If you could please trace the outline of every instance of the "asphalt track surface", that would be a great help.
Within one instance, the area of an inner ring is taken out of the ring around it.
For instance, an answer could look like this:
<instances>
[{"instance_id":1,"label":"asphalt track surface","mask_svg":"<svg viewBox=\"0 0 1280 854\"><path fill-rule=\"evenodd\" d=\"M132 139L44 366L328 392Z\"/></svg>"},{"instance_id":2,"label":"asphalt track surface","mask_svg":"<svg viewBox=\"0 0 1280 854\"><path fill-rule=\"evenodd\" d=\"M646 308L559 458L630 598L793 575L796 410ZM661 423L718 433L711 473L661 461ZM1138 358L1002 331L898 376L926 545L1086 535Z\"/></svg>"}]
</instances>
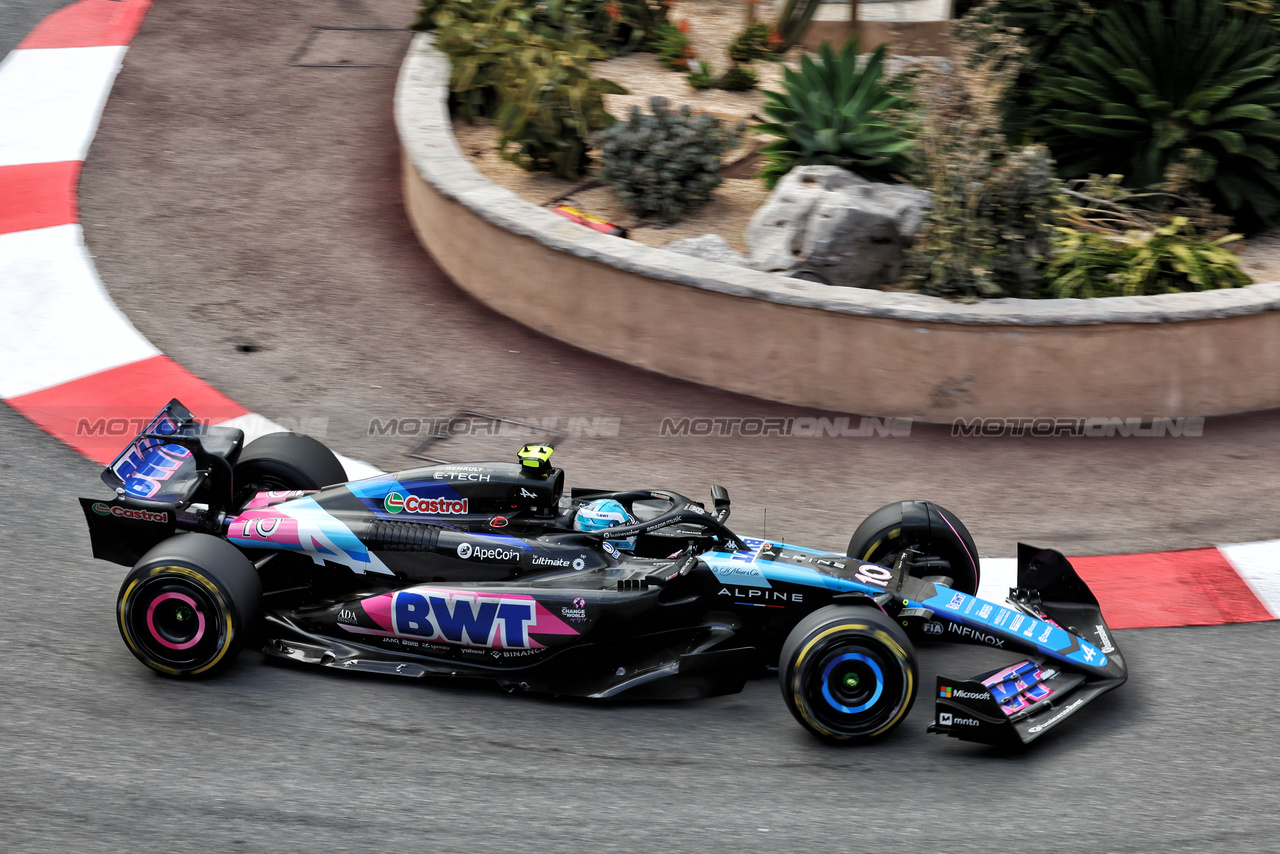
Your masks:
<instances>
[{"instance_id":1,"label":"asphalt track surface","mask_svg":"<svg viewBox=\"0 0 1280 854\"><path fill-rule=\"evenodd\" d=\"M1277 642L1274 624L1116 632L1133 678L1028 752L1004 753L923 734L932 708L926 695L892 737L876 747L840 751L817 744L788 715L772 679L751 683L742 695L697 702L603 706L460 687L301 671L247 654L225 678L190 685L157 678L131 658L116 634L111 606L126 569L92 561L75 496L94 493L98 468L1 408L0 531L11 557L1 565L0 685L0 847L7 851L513 850L989 851L1004 848L1100 851L1270 850L1276 837L1272 681ZM988 554L1010 554L1014 535L1075 551L1173 547L1275 536L1274 416L1213 420L1200 440L960 441L918 426L908 440L675 440L656 436L661 416L810 414L646 375L545 340L470 303L419 253L399 211L388 106L391 69L292 69L286 65L310 24L348 26L354 5L205 6L171 0L155 7L131 49L85 172L83 221L111 293L153 342L239 399L270 416L329 417L329 443L389 468L402 465L405 440L363 436L369 413L435 414L482 407L525 416L621 415L624 429L614 440L571 439L562 450L574 482L635 483L638 474L697 496L711 479L730 485L743 524L768 501L770 531L837 548L863 512L905 495L934 496L963 515ZM1004 659L974 647L923 648L921 672L969 675ZM319 148L307 157L274 127L272 112ZM336 224L317 208L341 200ZM315 116L327 104L342 120Z\"/></svg>"},{"instance_id":2,"label":"asphalt track surface","mask_svg":"<svg viewBox=\"0 0 1280 854\"><path fill-rule=\"evenodd\" d=\"M1275 822L1274 624L1116 631L1133 678L1026 752L1006 753L925 734L933 704L922 695L906 722L880 745L851 749L827 748L808 736L787 713L773 678L752 682L741 695L689 702L604 705L500 693L497 689L301 670L246 653L226 675L208 682L180 683L156 676L133 659L119 639L111 608L125 568L93 561L75 497L96 479L97 467L46 437L7 408L0 409L6 455L0 465L0 532L10 558L0 565L0 769L0 847L7 852L86 851L623 851L986 852L1010 849L1099 852L1274 850ZM927 686L934 672L968 676L1004 657L976 647L930 647L919 650Z\"/></svg>"},{"instance_id":3,"label":"asphalt track surface","mask_svg":"<svg viewBox=\"0 0 1280 854\"><path fill-rule=\"evenodd\" d=\"M69 4L73 0L3 0L0 4L0 59L7 55L30 30L42 19L53 12Z\"/></svg>"}]
</instances>

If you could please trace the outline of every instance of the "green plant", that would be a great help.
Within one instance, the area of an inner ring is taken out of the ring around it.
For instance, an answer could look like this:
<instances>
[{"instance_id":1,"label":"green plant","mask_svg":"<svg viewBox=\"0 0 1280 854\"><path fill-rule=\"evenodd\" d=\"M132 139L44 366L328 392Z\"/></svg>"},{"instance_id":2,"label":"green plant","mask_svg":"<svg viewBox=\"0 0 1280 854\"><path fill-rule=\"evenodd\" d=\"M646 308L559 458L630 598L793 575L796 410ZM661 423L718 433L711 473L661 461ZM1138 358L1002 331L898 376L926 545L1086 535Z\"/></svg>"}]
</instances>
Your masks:
<instances>
[{"instance_id":1,"label":"green plant","mask_svg":"<svg viewBox=\"0 0 1280 854\"><path fill-rule=\"evenodd\" d=\"M632 105L628 120L620 121L593 138L600 151L602 163L600 178L614 189L630 211L638 217L657 217L670 222L677 221L690 209L704 203L722 180L718 174L723 154L732 148L742 131L743 123L729 129L715 116L705 113L694 115L687 104L673 112L666 99L656 96L650 99L651 115Z\"/></svg>"},{"instance_id":2,"label":"green plant","mask_svg":"<svg viewBox=\"0 0 1280 854\"><path fill-rule=\"evenodd\" d=\"M786 0L781 9L774 28L777 37L773 46L778 53L784 52L793 46L805 33L822 0Z\"/></svg>"},{"instance_id":3,"label":"green plant","mask_svg":"<svg viewBox=\"0 0 1280 854\"><path fill-rule=\"evenodd\" d=\"M687 22L682 22L678 25L669 22L665 22L656 28L654 46L660 62L672 70L689 71L689 62L696 54L688 35L689 29Z\"/></svg>"},{"instance_id":4,"label":"green plant","mask_svg":"<svg viewBox=\"0 0 1280 854\"><path fill-rule=\"evenodd\" d=\"M437 32L437 45L451 58L451 97L455 113L468 121L477 116L492 116L501 133L499 148L503 158L529 169L547 170L567 179L578 179L589 162L587 137L614 121L603 107L603 94L626 92L612 81L591 77L590 61L606 56L602 49L587 39L579 16L562 3L530 7L517 0L440 0L427 17Z\"/></svg>"},{"instance_id":5,"label":"green plant","mask_svg":"<svg viewBox=\"0 0 1280 854\"><path fill-rule=\"evenodd\" d=\"M1093 172L1125 174L1134 185L1144 187L1159 181L1170 165L1192 149L1198 152L1191 162L1198 190L1245 229L1255 229L1280 219L1280 119L1280 52L1275 31L1264 16L1228 7L1218 0L1137 0L1112 5L1064 43L1060 69L1047 73L1036 96L1041 103L1037 131L1055 153L1064 175L1078 176Z\"/></svg>"},{"instance_id":6,"label":"green plant","mask_svg":"<svg viewBox=\"0 0 1280 854\"><path fill-rule=\"evenodd\" d=\"M498 146L503 158L526 169L550 171L563 178L578 180L590 161L587 141L591 134L609 126L615 120L603 107L603 94L626 94L626 90L612 81L591 77L589 62L594 52L581 45L570 51L555 43L539 44L526 42L521 49L510 53L502 67L501 102L494 119L502 133Z\"/></svg>"},{"instance_id":7,"label":"green plant","mask_svg":"<svg viewBox=\"0 0 1280 854\"><path fill-rule=\"evenodd\" d=\"M423 8L424 26L435 27L438 46L451 60L451 106L455 114L470 122L477 116L494 116L500 101L500 83L510 66L510 59L527 45L535 49L554 46L570 54L587 53L592 58L602 58L605 54L585 38L580 19L569 13L562 4L529 8L518 0L438 0L429 11L426 3Z\"/></svg>"},{"instance_id":8,"label":"green plant","mask_svg":"<svg viewBox=\"0 0 1280 854\"><path fill-rule=\"evenodd\" d=\"M1003 100L1020 71L1019 61L1025 50L1017 39L991 22L968 20L957 26L962 35L951 47L955 66L967 70L962 75L934 66L925 72L918 89L926 110L918 145L919 165L918 182L933 191L934 203L909 255L911 280L925 293L949 297L1037 296L1051 252L1062 209L1066 206L1049 152L1043 146L1009 147L1002 132Z\"/></svg>"},{"instance_id":9,"label":"green plant","mask_svg":"<svg viewBox=\"0 0 1280 854\"><path fill-rule=\"evenodd\" d=\"M762 174L768 186L772 188L780 177L797 165L838 165L873 181L896 181L912 168L911 146L915 124L903 117L902 112L909 102L883 78L885 45L878 46L864 62L859 61L857 39L851 39L838 54L826 42L820 48L818 62L808 55L802 56L799 70L785 69L782 92L765 91L764 111L769 120L756 128L777 138L761 150L766 164Z\"/></svg>"},{"instance_id":10,"label":"green plant","mask_svg":"<svg viewBox=\"0 0 1280 854\"><path fill-rule=\"evenodd\" d=\"M756 23L747 26L727 47L726 51L730 59L736 63L743 63L752 61L756 59L764 59L777 57L772 46L778 42L770 39L774 32L767 23Z\"/></svg>"},{"instance_id":11,"label":"green plant","mask_svg":"<svg viewBox=\"0 0 1280 854\"><path fill-rule=\"evenodd\" d=\"M666 22L670 4L656 0L549 0L549 2L561 2L573 14L579 16L589 34L588 38L610 54L626 54L641 48L653 40L657 27Z\"/></svg>"},{"instance_id":12,"label":"green plant","mask_svg":"<svg viewBox=\"0 0 1280 854\"><path fill-rule=\"evenodd\" d=\"M1059 61L1063 42L1091 23L1100 12L1116 2L1129 2L1129 0L982 0L972 4L963 13L957 6L956 15L966 17L956 35L958 39L980 38L992 32L1017 39L1023 49L1018 61L1018 76L1003 99L1004 131L1011 140L1024 144L1035 140L1029 129L1037 114L1032 92L1038 89L1045 75ZM972 44L975 57L984 58L992 51L988 44L980 41Z\"/></svg>"},{"instance_id":13,"label":"green plant","mask_svg":"<svg viewBox=\"0 0 1280 854\"><path fill-rule=\"evenodd\" d=\"M1076 297L1129 296L1183 291L1241 287L1251 283L1249 277L1241 270L1235 256L1222 246L1241 237L1234 233L1209 242L1198 237L1183 217L1175 217L1168 224L1150 231L1129 231L1119 236L1059 227L1055 260L1047 272L1050 293L1059 298Z\"/></svg>"},{"instance_id":14,"label":"green plant","mask_svg":"<svg viewBox=\"0 0 1280 854\"><path fill-rule=\"evenodd\" d=\"M755 88L758 82L758 78L755 72L747 65L733 63L719 79L716 84L721 89L728 91L747 91Z\"/></svg>"},{"instance_id":15,"label":"green plant","mask_svg":"<svg viewBox=\"0 0 1280 854\"><path fill-rule=\"evenodd\" d=\"M712 73L709 63L704 61L699 64L699 69L690 71L686 79L690 86L695 89L709 89L714 87L716 83L716 79Z\"/></svg>"}]
</instances>

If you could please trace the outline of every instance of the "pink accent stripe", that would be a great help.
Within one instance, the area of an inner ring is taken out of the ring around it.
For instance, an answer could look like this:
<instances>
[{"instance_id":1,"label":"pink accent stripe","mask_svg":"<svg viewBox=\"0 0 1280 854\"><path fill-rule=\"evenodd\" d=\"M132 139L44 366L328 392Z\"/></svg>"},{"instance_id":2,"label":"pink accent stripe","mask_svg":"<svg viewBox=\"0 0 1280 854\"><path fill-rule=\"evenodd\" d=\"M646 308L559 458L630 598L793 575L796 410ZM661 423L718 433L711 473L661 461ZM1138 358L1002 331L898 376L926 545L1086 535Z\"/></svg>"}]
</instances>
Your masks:
<instances>
[{"instance_id":1,"label":"pink accent stripe","mask_svg":"<svg viewBox=\"0 0 1280 854\"><path fill-rule=\"evenodd\" d=\"M1164 553L1071 558L1071 563L1098 598L1109 626L1114 629L1222 624L1273 620L1273 616L1217 548L1208 548Z\"/></svg>"},{"instance_id":2,"label":"pink accent stripe","mask_svg":"<svg viewBox=\"0 0 1280 854\"><path fill-rule=\"evenodd\" d=\"M57 226L77 222L76 187L82 161L65 161L61 162L0 167L0 234Z\"/></svg>"},{"instance_id":3,"label":"pink accent stripe","mask_svg":"<svg viewBox=\"0 0 1280 854\"><path fill-rule=\"evenodd\" d=\"M80 0L75 3L49 15L17 46L21 49L67 48L127 45L136 33L151 4L151 0Z\"/></svg>"},{"instance_id":4,"label":"pink accent stripe","mask_svg":"<svg viewBox=\"0 0 1280 854\"><path fill-rule=\"evenodd\" d=\"M147 625L154 639L165 647L176 650L186 650L199 642L205 633L206 623L204 614L200 612L194 600L182 593L171 592L163 594L152 601L147 612ZM198 625L196 635L189 641L182 644L175 644L163 638L154 623L154 612L158 604L169 599L177 599L189 605L195 612L198 618Z\"/></svg>"},{"instance_id":5,"label":"pink accent stripe","mask_svg":"<svg viewBox=\"0 0 1280 854\"><path fill-rule=\"evenodd\" d=\"M164 355L151 358L86 376L54 387L8 399L10 405L46 432L99 463L108 464L149 419L175 396L203 420L217 424L250 412Z\"/></svg>"}]
</instances>

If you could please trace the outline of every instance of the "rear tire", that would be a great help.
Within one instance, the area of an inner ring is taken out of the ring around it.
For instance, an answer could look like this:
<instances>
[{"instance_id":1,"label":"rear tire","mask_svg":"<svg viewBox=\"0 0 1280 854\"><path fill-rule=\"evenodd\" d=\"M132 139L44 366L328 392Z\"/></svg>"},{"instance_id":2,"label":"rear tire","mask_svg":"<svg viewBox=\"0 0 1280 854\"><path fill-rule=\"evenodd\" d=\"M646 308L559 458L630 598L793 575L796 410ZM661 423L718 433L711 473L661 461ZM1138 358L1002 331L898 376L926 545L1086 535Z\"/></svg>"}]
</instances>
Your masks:
<instances>
[{"instance_id":1,"label":"rear tire","mask_svg":"<svg viewBox=\"0 0 1280 854\"><path fill-rule=\"evenodd\" d=\"M953 579L953 589L972 595L976 594L980 579L980 569L977 550L971 535L957 517L946 509L927 501L904 501L887 505L870 514L859 526L850 541L846 554L856 561L893 566L901 552L911 547L925 555L945 559L951 567L947 570L923 568L912 574L923 576L946 574Z\"/></svg>"},{"instance_id":2,"label":"rear tire","mask_svg":"<svg viewBox=\"0 0 1280 854\"><path fill-rule=\"evenodd\" d=\"M248 638L256 633L261 615L262 586L254 565L227 541L206 534L184 533L164 541L146 553L122 583L117 603L117 623L126 645L137 658L153 670L167 676L185 678L210 676L230 666Z\"/></svg>"},{"instance_id":3,"label":"rear tire","mask_svg":"<svg viewBox=\"0 0 1280 854\"><path fill-rule=\"evenodd\" d=\"M903 721L914 702L918 683L918 668L911 643L900 627L874 606L829 606L816 611L797 624L783 645L778 670L784 701L801 725L823 740L840 743L860 743L883 737Z\"/></svg>"},{"instance_id":4,"label":"rear tire","mask_svg":"<svg viewBox=\"0 0 1280 854\"><path fill-rule=\"evenodd\" d=\"M260 437L246 446L233 470L234 494L234 506L240 508L259 492L270 490L315 490L347 480L345 469L330 449L314 438L298 433L280 432Z\"/></svg>"}]
</instances>

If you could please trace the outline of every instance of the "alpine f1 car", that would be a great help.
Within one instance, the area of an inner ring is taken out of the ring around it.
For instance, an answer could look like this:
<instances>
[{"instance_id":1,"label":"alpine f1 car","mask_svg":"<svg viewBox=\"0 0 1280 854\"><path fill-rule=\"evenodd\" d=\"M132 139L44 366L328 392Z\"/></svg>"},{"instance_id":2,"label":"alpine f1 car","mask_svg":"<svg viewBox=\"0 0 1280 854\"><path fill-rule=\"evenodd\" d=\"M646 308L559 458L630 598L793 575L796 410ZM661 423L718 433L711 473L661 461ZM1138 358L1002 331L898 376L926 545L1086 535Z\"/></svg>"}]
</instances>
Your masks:
<instances>
[{"instance_id":1,"label":"alpine f1 car","mask_svg":"<svg viewBox=\"0 0 1280 854\"><path fill-rule=\"evenodd\" d=\"M1074 715L1083 705L1126 681L1126 667L1094 597L1061 553L1019 545L1017 586L1003 604L976 598L980 570L972 538L956 516L928 501L897 502L873 513L856 529L845 555L739 536L728 528L729 494L713 485L711 507L667 490L564 489L564 472L550 464L551 447L526 445L513 461L434 465L347 483L337 457L312 437L274 433L246 445L238 429L203 425L174 399L102 474L112 499L81 499L96 557L132 567L117 597L117 622L126 645L148 668L173 677L201 677L225 669L245 646L308 665L407 676L482 677L508 688L594 698L710 696L740 691L746 678L776 666L784 700L800 724L826 741L859 743L886 735L906 717L919 689L914 641L948 641L996 647L1011 654L1007 666L970 677L937 676L933 732L985 743L1030 743Z\"/></svg>"}]
</instances>

